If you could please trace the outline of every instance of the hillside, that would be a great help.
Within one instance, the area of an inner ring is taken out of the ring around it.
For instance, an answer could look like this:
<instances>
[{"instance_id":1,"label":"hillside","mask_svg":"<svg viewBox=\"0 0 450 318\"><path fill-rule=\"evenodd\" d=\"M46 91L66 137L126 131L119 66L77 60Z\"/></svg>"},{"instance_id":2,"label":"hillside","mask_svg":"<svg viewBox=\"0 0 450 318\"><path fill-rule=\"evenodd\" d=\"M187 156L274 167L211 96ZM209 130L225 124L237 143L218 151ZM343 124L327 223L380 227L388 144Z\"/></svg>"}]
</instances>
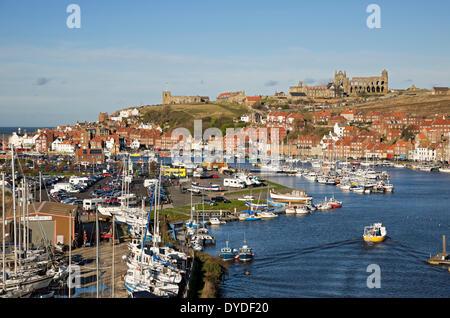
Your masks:
<instances>
[{"instance_id":1,"label":"hillside","mask_svg":"<svg viewBox=\"0 0 450 318\"><path fill-rule=\"evenodd\" d=\"M351 107L347 106L338 109L339 111L344 109L353 108L357 110L366 111L395 112L401 112L407 114L414 114L420 116L430 116L434 114L450 114L450 95L435 96L426 94L427 95L407 96L399 96L384 100L380 100L361 104Z\"/></svg>"},{"instance_id":2,"label":"hillside","mask_svg":"<svg viewBox=\"0 0 450 318\"><path fill-rule=\"evenodd\" d=\"M193 104L146 106L138 107L143 122L147 123L155 123L159 124L163 127L170 129L177 127L183 127L188 129L193 133L194 120L202 120L203 129L210 127L216 127L221 129L234 126L233 120L248 112L250 110L246 106L234 104L227 104L211 103L209 104Z\"/></svg>"}]
</instances>

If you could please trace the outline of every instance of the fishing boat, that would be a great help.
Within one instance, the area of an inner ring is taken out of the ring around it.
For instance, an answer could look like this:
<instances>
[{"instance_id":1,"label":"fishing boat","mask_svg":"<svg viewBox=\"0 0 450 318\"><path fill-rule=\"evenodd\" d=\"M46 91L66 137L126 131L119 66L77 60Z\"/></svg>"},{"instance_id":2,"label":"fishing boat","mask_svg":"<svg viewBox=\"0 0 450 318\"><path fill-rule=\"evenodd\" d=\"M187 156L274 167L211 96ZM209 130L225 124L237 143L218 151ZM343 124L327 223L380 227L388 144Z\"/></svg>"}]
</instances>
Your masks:
<instances>
[{"instance_id":1,"label":"fishing boat","mask_svg":"<svg viewBox=\"0 0 450 318\"><path fill-rule=\"evenodd\" d=\"M340 201L336 200L333 196L332 198L328 200L328 204L333 208L341 208L342 206L342 201Z\"/></svg>"},{"instance_id":2,"label":"fishing boat","mask_svg":"<svg viewBox=\"0 0 450 318\"><path fill-rule=\"evenodd\" d=\"M254 255L252 251L252 248L248 247L248 246L245 239L244 240L243 247L239 248L238 254L234 257L242 261L250 261L253 259Z\"/></svg>"},{"instance_id":3,"label":"fishing boat","mask_svg":"<svg viewBox=\"0 0 450 318\"><path fill-rule=\"evenodd\" d=\"M306 203L312 201L313 198L311 196L307 195L305 191L302 191L296 190L289 194L281 194L274 192L270 191L270 196L271 200L278 202L283 202L290 203L288 202L295 203Z\"/></svg>"},{"instance_id":4,"label":"fishing boat","mask_svg":"<svg viewBox=\"0 0 450 318\"><path fill-rule=\"evenodd\" d=\"M323 202L317 204L316 206L318 210L329 210L329 209L333 208L332 205L328 202L331 201L326 198L328 197L325 197L323 201Z\"/></svg>"},{"instance_id":5,"label":"fishing boat","mask_svg":"<svg viewBox=\"0 0 450 318\"><path fill-rule=\"evenodd\" d=\"M286 214L295 214L296 212L296 207L292 206L288 206L285 211Z\"/></svg>"},{"instance_id":6,"label":"fishing boat","mask_svg":"<svg viewBox=\"0 0 450 318\"><path fill-rule=\"evenodd\" d=\"M220 186L215 184L209 185L203 185L199 183L195 182L192 182L191 185L192 188L194 189L210 191L219 191L221 190Z\"/></svg>"},{"instance_id":7,"label":"fishing boat","mask_svg":"<svg viewBox=\"0 0 450 318\"><path fill-rule=\"evenodd\" d=\"M227 239L226 244L226 246L222 248L221 249L219 256L224 260L226 261L235 259L236 255L237 255L238 251L229 247L229 242Z\"/></svg>"},{"instance_id":8,"label":"fishing boat","mask_svg":"<svg viewBox=\"0 0 450 318\"><path fill-rule=\"evenodd\" d=\"M385 182L383 185L383 189L384 187L385 192L392 193L394 191L394 187L393 184L389 183L389 179L386 184Z\"/></svg>"},{"instance_id":9,"label":"fishing boat","mask_svg":"<svg viewBox=\"0 0 450 318\"><path fill-rule=\"evenodd\" d=\"M375 223L372 225L364 227L364 233L363 235L364 241L369 242L381 242L385 240L387 232L386 233L386 228L382 226L382 223Z\"/></svg>"}]
</instances>

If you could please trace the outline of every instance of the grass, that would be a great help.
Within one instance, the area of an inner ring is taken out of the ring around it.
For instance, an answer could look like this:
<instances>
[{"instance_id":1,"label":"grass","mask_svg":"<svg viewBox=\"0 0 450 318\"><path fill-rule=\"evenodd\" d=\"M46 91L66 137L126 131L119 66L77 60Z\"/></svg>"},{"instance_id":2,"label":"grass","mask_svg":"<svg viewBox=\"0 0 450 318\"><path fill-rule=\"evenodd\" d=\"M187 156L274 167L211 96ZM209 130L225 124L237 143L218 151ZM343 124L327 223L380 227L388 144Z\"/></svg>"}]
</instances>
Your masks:
<instances>
[{"instance_id":1,"label":"grass","mask_svg":"<svg viewBox=\"0 0 450 318\"><path fill-rule=\"evenodd\" d=\"M232 192L229 192L228 195L238 195L236 194L242 195L251 194L255 193L266 192L271 189L272 190L279 190L288 188L288 187L281 185L267 180L263 181L269 185L268 187L256 188L249 189L236 191Z\"/></svg>"},{"instance_id":2,"label":"grass","mask_svg":"<svg viewBox=\"0 0 450 318\"><path fill-rule=\"evenodd\" d=\"M188 298L215 298L219 296L219 288L223 273L227 270L227 264L218 257L212 256L208 254L200 252L195 252L193 270L193 274L188 295Z\"/></svg>"},{"instance_id":3,"label":"grass","mask_svg":"<svg viewBox=\"0 0 450 318\"><path fill-rule=\"evenodd\" d=\"M421 93L416 96L402 96L402 95L389 99L387 99L358 104L354 106L348 106L334 109L333 112L339 112L349 108L353 108L362 111L377 111L389 113L390 112L402 112L406 114L414 114L418 116L428 116L436 114L446 114L450 113L450 95L430 95Z\"/></svg>"},{"instance_id":4,"label":"grass","mask_svg":"<svg viewBox=\"0 0 450 318\"><path fill-rule=\"evenodd\" d=\"M183 221L189 219L190 215L190 205L180 206L161 210L161 214L167 215L169 222L176 222ZM250 194L254 194L264 192L268 192L269 189L276 190L288 189L288 187L266 180L265 181L269 186L267 187L255 188L230 192L227 193L226 196L238 196ZM215 210L232 211L236 208L237 211L241 211L247 208L244 201L241 201L237 199L230 199L231 203L218 202L216 206L204 205L204 210ZM195 205L197 211L201 211L203 208L203 204L200 203Z\"/></svg>"},{"instance_id":5,"label":"grass","mask_svg":"<svg viewBox=\"0 0 450 318\"><path fill-rule=\"evenodd\" d=\"M211 127L215 127L221 129L224 127L234 126L233 120L248 112L248 108L246 106L235 104L223 104L213 102L215 103L203 104L194 104L190 105L186 104L176 105L152 106L144 106L139 108L141 116L143 122L150 123L156 123L169 130L178 127L183 127L188 129L193 135L194 120L202 120L202 128L205 129Z\"/></svg>"}]
</instances>

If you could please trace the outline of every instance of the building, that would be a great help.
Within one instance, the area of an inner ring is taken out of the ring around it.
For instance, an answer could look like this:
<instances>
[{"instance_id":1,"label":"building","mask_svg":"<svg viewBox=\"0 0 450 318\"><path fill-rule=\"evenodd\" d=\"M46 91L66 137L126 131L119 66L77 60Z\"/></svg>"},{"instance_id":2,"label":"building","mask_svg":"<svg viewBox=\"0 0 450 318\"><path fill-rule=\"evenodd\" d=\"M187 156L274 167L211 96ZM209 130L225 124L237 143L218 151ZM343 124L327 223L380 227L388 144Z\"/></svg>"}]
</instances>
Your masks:
<instances>
[{"instance_id":1,"label":"building","mask_svg":"<svg viewBox=\"0 0 450 318\"><path fill-rule=\"evenodd\" d=\"M210 99L206 96L172 96L170 91L163 91L162 94L162 104L164 105L177 104L192 104L205 103L209 103Z\"/></svg>"},{"instance_id":2,"label":"building","mask_svg":"<svg viewBox=\"0 0 450 318\"><path fill-rule=\"evenodd\" d=\"M346 72L339 71L334 73L334 80L326 85L312 86L304 86L300 80L297 86L290 87L289 99L296 99L304 97L313 98L337 98L347 96L356 96L364 94L384 94L388 92L388 74L387 70L383 70L381 76L359 77L348 78Z\"/></svg>"},{"instance_id":3,"label":"building","mask_svg":"<svg viewBox=\"0 0 450 318\"><path fill-rule=\"evenodd\" d=\"M104 149L94 149L82 148L77 150L75 153L75 163L78 164L89 164L93 165L94 164L103 164L105 161L103 150Z\"/></svg>"},{"instance_id":4,"label":"building","mask_svg":"<svg viewBox=\"0 0 450 318\"><path fill-rule=\"evenodd\" d=\"M234 103L241 104L245 103L247 100L247 98L244 92L242 91L239 91L235 92L227 92L219 94L216 101L221 102Z\"/></svg>"},{"instance_id":5,"label":"building","mask_svg":"<svg viewBox=\"0 0 450 318\"><path fill-rule=\"evenodd\" d=\"M388 85L388 74L387 70L382 70L381 76L361 77L355 77L351 78L351 79L347 77L346 71L342 72L343 71L335 72L333 84L337 90L343 93L343 95L350 96L356 96L362 94L381 94L388 93L389 90Z\"/></svg>"},{"instance_id":6,"label":"building","mask_svg":"<svg viewBox=\"0 0 450 318\"><path fill-rule=\"evenodd\" d=\"M99 120L97 121L101 122L99 123L107 121L109 117L107 112L103 113L99 113Z\"/></svg>"},{"instance_id":7,"label":"building","mask_svg":"<svg viewBox=\"0 0 450 318\"><path fill-rule=\"evenodd\" d=\"M313 98L332 98L336 97L335 91L331 87L327 85L313 86L304 86L301 80L298 84L299 85L290 87L289 92L290 90L288 99L293 100L304 97Z\"/></svg>"},{"instance_id":8,"label":"building","mask_svg":"<svg viewBox=\"0 0 450 318\"><path fill-rule=\"evenodd\" d=\"M448 95L450 92L448 87L433 87L431 90L431 94L434 95Z\"/></svg>"},{"instance_id":9,"label":"building","mask_svg":"<svg viewBox=\"0 0 450 318\"><path fill-rule=\"evenodd\" d=\"M50 243L52 245L59 243L66 245L69 243L69 236L74 241L81 225L78 214L78 206L46 201L31 204L27 206L28 216L24 219L19 212L16 213L16 222L17 226L21 225L22 233L24 229L23 222L28 222L29 234L29 242L34 247L43 246ZM14 222L14 217L12 209L8 209L6 215L7 222L6 233L11 234L6 236L9 242L13 244ZM23 211L22 207L18 206L17 211ZM72 227L69 228L70 222Z\"/></svg>"}]
</instances>

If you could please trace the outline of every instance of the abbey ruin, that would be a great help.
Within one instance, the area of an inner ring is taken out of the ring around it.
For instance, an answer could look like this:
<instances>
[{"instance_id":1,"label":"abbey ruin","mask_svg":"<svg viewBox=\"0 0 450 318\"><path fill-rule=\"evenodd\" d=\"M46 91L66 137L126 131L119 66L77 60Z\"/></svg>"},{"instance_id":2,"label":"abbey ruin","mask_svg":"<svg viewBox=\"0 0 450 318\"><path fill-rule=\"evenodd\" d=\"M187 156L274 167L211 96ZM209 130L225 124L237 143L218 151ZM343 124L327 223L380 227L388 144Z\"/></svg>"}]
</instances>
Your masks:
<instances>
[{"instance_id":1,"label":"abbey ruin","mask_svg":"<svg viewBox=\"0 0 450 318\"><path fill-rule=\"evenodd\" d=\"M356 96L364 94L384 94L388 92L388 74L387 70L383 70L381 76L363 77L355 77L351 78L347 77L346 71L335 72L333 82L326 84L328 85L312 86L304 86L301 80L298 85L290 87L289 99L296 99L304 97L313 98L330 98L352 96Z\"/></svg>"}]
</instances>

